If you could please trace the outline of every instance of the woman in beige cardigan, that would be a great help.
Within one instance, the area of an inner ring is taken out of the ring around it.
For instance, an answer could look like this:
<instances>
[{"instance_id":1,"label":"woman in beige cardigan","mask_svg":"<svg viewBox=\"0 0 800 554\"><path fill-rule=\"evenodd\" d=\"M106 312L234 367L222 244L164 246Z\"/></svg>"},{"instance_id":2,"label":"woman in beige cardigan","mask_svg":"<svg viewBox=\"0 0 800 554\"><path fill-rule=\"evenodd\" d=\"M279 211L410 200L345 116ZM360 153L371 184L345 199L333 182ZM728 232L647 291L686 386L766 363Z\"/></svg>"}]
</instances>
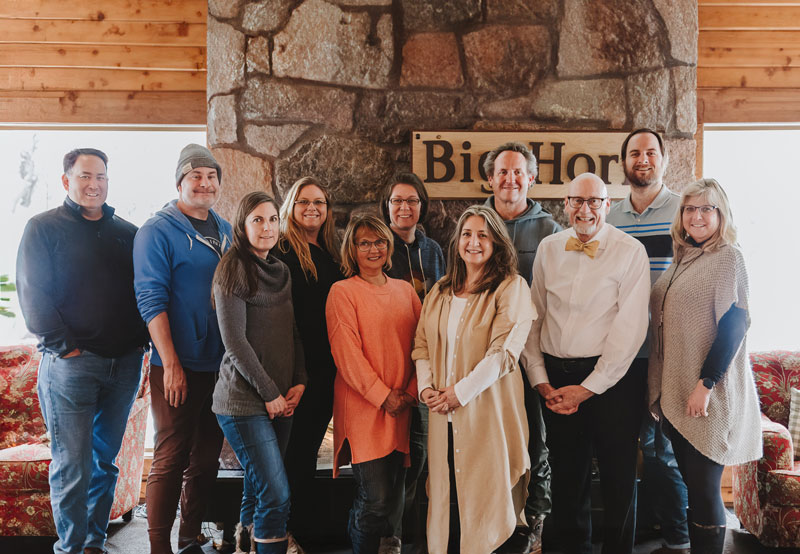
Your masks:
<instances>
[{"instance_id":1,"label":"woman in beige cardigan","mask_svg":"<svg viewBox=\"0 0 800 554\"><path fill-rule=\"evenodd\" d=\"M502 220L492 209L472 205L461 217L450 243L448 271L425 298L412 356L416 363L420 399L429 406L429 476L428 549L433 554L443 554L449 550L469 554L484 554L495 551L511 536L516 525L525 525L523 511L530 471L530 462L527 450L528 431L524 404L522 376L517 362L536 314L526 282L517 272L516 253ZM460 544L450 537L451 517L455 518L452 527L460 530Z\"/></svg>"}]
</instances>

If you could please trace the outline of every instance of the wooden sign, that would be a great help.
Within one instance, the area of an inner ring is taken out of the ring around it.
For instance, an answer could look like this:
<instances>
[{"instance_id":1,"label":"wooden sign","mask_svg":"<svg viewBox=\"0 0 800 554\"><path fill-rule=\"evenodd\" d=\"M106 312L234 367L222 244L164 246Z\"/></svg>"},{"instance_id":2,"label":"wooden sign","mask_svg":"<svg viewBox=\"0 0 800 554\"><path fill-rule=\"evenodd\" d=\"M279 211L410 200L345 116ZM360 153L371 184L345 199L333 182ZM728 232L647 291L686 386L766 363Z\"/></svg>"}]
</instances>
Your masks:
<instances>
[{"instance_id":1,"label":"wooden sign","mask_svg":"<svg viewBox=\"0 0 800 554\"><path fill-rule=\"evenodd\" d=\"M440 199L480 199L492 193L483 169L483 163L488 152L501 144L512 141L521 142L529 147L537 159L539 173L528 197L539 199L562 199L566 194L566 184L581 173L592 172L601 177L608 186L609 197L617 199L627 196L628 187L623 184L624 174L620 157L620 148L628 132L547 131L515 132L445 131L414 131L412 135L412 171L422 179L431 198Z\"/></svg>"}]
</instances>

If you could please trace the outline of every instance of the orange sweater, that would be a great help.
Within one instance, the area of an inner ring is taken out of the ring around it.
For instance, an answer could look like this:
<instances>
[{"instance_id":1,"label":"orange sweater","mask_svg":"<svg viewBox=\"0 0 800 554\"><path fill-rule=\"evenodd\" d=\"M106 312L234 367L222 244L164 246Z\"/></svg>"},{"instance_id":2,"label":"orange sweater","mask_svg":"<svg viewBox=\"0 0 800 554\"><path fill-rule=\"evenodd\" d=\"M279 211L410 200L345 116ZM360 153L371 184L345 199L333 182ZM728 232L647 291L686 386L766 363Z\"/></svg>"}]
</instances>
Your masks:
<instances>
[{"instance_id":1,"label":"orange sweater","mask_svg":"<svg viewBox=\"0 0 800 554\"><path fill-rule=\"evenodd\" d=\"M334 478L338 475L338 468L351 462L360 463L381 458L396 450L409 455L409 439L410 411L405 409L398 417L391 417L381 406L392 389L404 389L416 399L416 379L411 354L413 340L421 308L420 301L412 286L405 281L388 278L385 286L375 286L356 276L335 283L330 290L326 307L327 324L332 353L337 367L334 390ZM346 440L350 449L342 448Z\"/></svg>"}]
</instances>

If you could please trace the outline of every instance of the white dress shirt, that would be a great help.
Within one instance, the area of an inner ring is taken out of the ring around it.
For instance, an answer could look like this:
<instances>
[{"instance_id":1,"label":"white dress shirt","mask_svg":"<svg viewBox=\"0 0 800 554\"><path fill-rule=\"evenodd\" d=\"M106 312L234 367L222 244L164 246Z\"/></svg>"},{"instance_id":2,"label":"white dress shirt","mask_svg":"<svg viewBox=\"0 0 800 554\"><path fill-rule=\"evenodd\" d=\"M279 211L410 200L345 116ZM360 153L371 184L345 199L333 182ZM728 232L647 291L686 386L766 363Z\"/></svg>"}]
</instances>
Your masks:
<instances>
[{"instance_id":1,"label":"white dress shirt","mask_svg":"<svg viewBox=\"0 0 800 554\"><path fill-rule=\"evenodd\" d=\"M606 223L592 240L600 241L594 259L581 251L565 251L569 237L577 237L573 228L548 236L540 243L533 266L532 299L541 318L534 321L521 358L532 386L549 382L542 353L562 358L600 357L593 370L581 384L595 394L601 394L618 382L623 377L646 337L650 289L649 262L645 249L639 241Z\"/></svg>"}]
</instances>

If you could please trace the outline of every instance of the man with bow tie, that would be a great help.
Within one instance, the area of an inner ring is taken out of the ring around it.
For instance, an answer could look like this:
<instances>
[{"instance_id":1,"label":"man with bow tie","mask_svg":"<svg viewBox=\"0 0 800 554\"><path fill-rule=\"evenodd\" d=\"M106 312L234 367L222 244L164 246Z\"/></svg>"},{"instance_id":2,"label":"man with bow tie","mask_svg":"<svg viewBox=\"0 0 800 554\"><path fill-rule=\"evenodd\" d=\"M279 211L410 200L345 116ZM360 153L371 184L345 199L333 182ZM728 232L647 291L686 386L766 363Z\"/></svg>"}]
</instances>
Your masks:
<instances>
[{"instance_id":1,"label":"man with bow tie","mask_svg":"<svg viewBox=\"0 0 800 554\"><path fill-rule=\"evenodd\" d=\"M590 494L592 457L596 455L600 472L603 507L603 553L623 554L632 552L635 523L634 499L638 434L644 409L646 368L630 367L647 332L650 285L648 257L642 243L605 222L610 206L606 186L598 176L586 172L569 183L564 206L572 227L543 239L533 264L532 297L540 317L533 324L522 358L530 382L546 400L545 419L552 470L553 522L562 551L568 554L592 553Z\"/></svg>"}]
</instances>

